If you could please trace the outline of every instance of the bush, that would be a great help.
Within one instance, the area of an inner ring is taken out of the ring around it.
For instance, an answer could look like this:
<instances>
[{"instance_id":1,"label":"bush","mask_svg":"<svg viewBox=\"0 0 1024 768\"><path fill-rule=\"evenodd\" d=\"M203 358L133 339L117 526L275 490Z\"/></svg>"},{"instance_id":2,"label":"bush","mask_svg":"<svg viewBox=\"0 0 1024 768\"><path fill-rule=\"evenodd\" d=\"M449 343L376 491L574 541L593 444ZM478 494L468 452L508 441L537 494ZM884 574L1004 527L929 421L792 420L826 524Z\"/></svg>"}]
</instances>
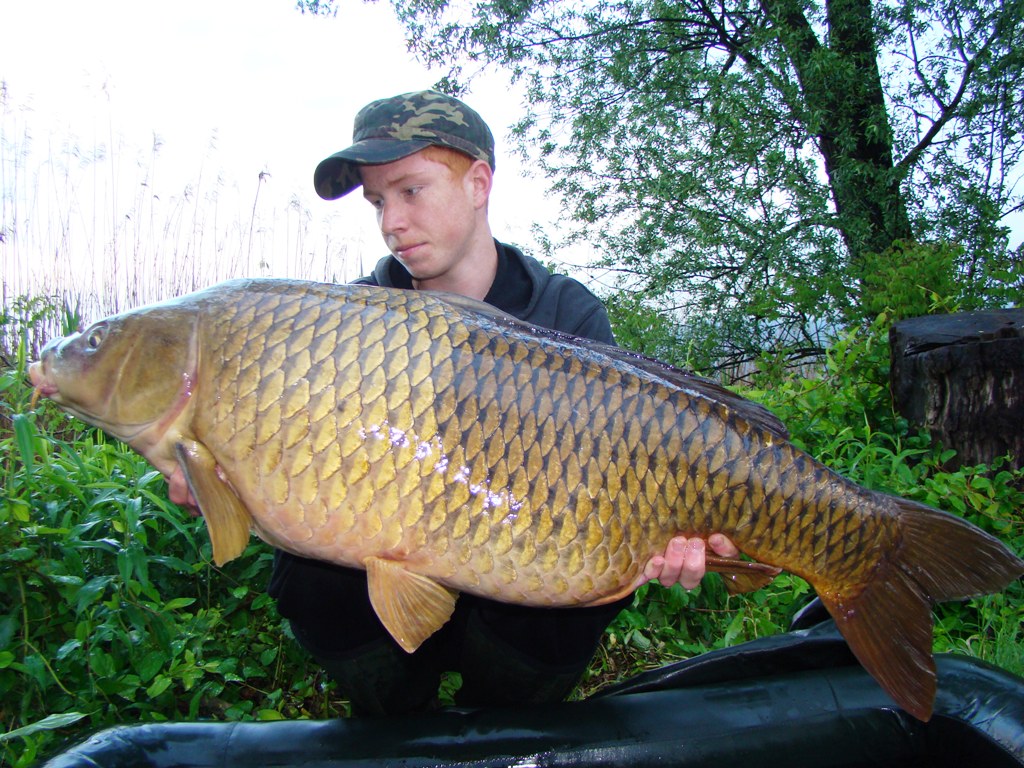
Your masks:
<instances>
[{"instance_id":1,"label":"bush","mask_svg":"<svg viewBox=\"0 0 1024 768\"><path fill-rule=\"evenodd\" d=\"M739 392L768 406L790 428L793 443L843 475L867 487L900 495L958 514L1001 538L1014 552L1024 552L1024 471L1002 469L1003 462L948 472L942 468L951 456L932 445L928 436L910 432L907 422L894 412L888 390L889 349L887 339L888 316L880 315L872 325L851 330L830 347L818 376L795 377L776 367L758 377L756 387ZM687 593L677 586L668 590L656 584L647 584L608 630L605 646L592 666L585 691L675 658L683 658L786 630L795 612L813 596L810 587L800 578L784 573L766 588L746 595L729 596L717 578L707 578L695 592ZM936 607L935 651L960 651L984 659L1024 676L1024 586L1019 580L1003 593Z\"/></svg>"},{"instance_id":2,"label":"bush","mask_svg":"<svg viewBox=\"0 0 1024 768\"><path fill-rule=\"evenodd\" d=\"M322 689L320 675L285 634L272 602L264 592L272 556L268 547L255 541L243 556L220 570L212 565L209 540L201 520L191 520L167 500L165 481L147 462L124 445L64 417L48 403L30 412L23 361L0 376L0 465L4 486L0 525L0 629L0 718L7 733L0 742L2 761L16 767L30 764L73 724L75 733L116 723L174 719L271 719L331 714L337 707Z\"/></svg>"}]
</instances>

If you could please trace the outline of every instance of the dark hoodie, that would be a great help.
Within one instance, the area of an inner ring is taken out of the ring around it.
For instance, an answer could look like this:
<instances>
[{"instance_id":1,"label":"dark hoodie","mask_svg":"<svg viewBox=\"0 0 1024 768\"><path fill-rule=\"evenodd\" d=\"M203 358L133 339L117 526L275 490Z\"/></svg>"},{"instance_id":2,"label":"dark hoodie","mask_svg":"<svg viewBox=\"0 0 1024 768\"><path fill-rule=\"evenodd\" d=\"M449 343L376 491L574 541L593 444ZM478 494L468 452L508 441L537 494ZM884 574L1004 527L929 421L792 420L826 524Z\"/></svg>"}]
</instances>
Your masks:
<instances>
[{"instance_id":1,"label":"dark hoodie","mask_svg":"<svg viewBox=\"0 0 1024 768\"><path fill-rule=\"evenodd\" d=\"M538 326L608 343L614 342L606 311L600 301L582 284L564 275L552 274L537 260L524 254L516 248L495 240L498 258L497 275L484 301L524 321ZM413 288L411 276L394 256L389 255L378 262L372 274L353 281L362 284L409 289Z\"/></svg>"}]
</instances>

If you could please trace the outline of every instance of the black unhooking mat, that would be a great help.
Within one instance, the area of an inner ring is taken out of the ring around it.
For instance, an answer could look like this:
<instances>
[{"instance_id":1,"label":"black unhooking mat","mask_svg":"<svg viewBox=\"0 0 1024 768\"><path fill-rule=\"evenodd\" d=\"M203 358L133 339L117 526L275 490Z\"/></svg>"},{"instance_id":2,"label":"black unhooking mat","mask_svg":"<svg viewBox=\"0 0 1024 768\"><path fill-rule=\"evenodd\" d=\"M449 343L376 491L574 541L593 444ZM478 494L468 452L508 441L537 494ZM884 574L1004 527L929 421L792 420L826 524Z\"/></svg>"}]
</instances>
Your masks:
<instances>
[{"instance_id":1,"label":"black unhooking mat","mask_svg":"<svg viewBox=\"0 0 1024 768\"><path fill-rule=\"evenodd\" d=\"M1024 766L1024 680L975 659L944 653L936 657L939 679L934 718L924 724L903 713L855 661L830 621L816 626L709 653L632 678L585 701L512 709L448 710L416 717L252 723L157 723L109 728L49 760L45 768L279 768L316 768L360 766L459 767L650 766L688 768L844 767L1005 768Z\"/></svg>"}]
</instances>

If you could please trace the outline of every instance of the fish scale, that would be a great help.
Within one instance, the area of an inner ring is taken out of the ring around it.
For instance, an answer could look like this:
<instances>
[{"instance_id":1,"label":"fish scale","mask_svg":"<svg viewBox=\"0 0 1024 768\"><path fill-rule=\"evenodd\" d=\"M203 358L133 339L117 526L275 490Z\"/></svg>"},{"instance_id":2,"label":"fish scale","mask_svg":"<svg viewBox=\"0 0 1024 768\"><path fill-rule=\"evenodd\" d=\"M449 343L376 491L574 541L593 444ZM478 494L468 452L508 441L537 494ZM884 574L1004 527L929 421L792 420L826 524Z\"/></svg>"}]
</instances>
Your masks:
<instances>
[{"instance_id":1,"label":"fish scale","mask_svg":"<svg viewBox=\"0 0 1024 768\"><path fill-rule=\"evenodd\" d=\"M783 568L810 580L858 658L900 705L922 720L929 717L935 690L929 604L1001 589L1024 572L1024 563L995 539L953 515L854 485L789 444L785 428L769 412L707 380L613 347L531 327L469 299L411 291L266 280L235 281L100 321L82 334L51 342L29 370L35 386L66 410L128 441L167 476L182 473L207 522L218 564L240 554L251 530L273 545L304 556L366 569L371 603L398 643L411 652L449 618L458 591L539 606L592 605L616 599L639 586L647 559L664 551L671 537L725 533L754 562L714 561L735 589L754 588ZM135 353L138 340L159 339L148 356Z\"/></svg>"}]
</instances>

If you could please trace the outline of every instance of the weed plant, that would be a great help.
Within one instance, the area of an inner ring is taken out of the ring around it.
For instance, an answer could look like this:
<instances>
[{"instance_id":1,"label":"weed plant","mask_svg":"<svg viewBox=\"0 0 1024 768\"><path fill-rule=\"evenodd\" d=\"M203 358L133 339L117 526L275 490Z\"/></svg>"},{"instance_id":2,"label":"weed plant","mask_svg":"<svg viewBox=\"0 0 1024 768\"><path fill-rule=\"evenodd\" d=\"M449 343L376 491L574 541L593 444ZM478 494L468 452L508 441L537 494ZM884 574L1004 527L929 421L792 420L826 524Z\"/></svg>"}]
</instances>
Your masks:
<instances>
[{"instance_id":1,"label":"weed plant","mask_svg":"<svg viewBox=\"0 0 1024 768\"><path fill-rule=\"evenodd\" d=\"M295 645L265 592L272 562L269 547L254 540L243 556L222 568L214 567L204 526L167 500L165 481L143 459L123 445L61 414L48 401L31 410L26 370L29 331L22 326L0 376L0 596L0 761L20 768L97 728L128 722L198 719L220 720L334 717L347 713L323 675ZM995 466L944 471L945 454L893 414L885 385L888 354L882 321L838 340L817 377L800 378L771 374L743 393L767 404L789 426L798 445L858 482L960 513L1024 552L1024 475ZM766 588L745 596L729 596L716 576L691 593L647 584L610 628L577 697L649 667L786 630L795 611L813 596L805 581L784 573ZM938 608L934 648L979 656L1022 675L1024 596L1019 583L1002 594ZM72 321L69 312L44 302L35 311Z\"/></svg>"},{"instance_id":2,"label":"weed plant","mask_svg":"<svg viewBox=\"0 0 1024 768\"><path fill-rule=\"evenodd\" d=\"M164 160L162 140L154 133L149 147L135 147L113 127L86 137L37 135L32 131L33 106L20 103L0 78L0 299L4 312L19 311L15 305L27 294L33 302L52 299L72 307L89 322L128 308L181 295L233 277L280 276L342 283L364 272L362 234L336 211L315 215L299 193L277 184L265 170L240 183L225 176L224 159L218 152L216 130L193 170ZM0 347L14 345L9 326L0 321ZM49 337L56 329L51 325L33 324L30 333ZM379 240L374 240L373 261L383 251ZM39 346L30 338L30 350Z\"/></svg>"},{"instance_id":3,"label":"weed plant","mask_svg":"<svg viewBox=\"0 0 1024 768\"><path fill-rule=\"evenodd\" d=\"M65 737L119 722L186 719L269 719L330 716L345 712L340 703L330 701L330 688L289 637L265 591L272 557L269 548L255 541L242 557L223 568L214 567L204 526L167 500L166 484L160 474L128 447L60 413L48 401L31 410L23 342L0 377L0 595L0 732L0 764L31 766L45 748L53 749Z\"/></svg>"}]
</instances>

